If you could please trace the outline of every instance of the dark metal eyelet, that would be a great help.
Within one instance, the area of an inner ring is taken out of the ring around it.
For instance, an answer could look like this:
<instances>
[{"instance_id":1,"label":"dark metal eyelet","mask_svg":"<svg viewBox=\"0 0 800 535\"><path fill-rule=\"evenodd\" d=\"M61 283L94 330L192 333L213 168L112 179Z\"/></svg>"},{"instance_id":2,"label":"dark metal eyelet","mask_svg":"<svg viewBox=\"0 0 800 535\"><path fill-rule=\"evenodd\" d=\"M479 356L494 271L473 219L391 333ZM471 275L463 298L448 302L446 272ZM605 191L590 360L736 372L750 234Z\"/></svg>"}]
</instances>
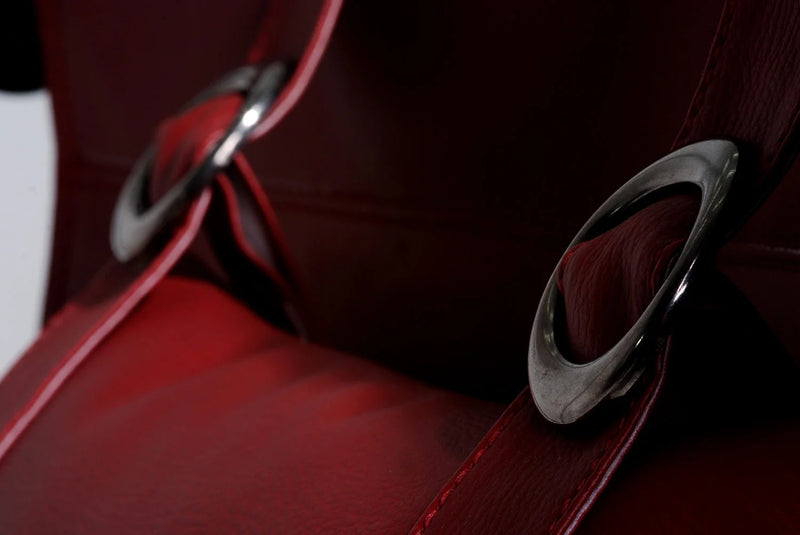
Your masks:
<instances>
[{"instance_id":1,"label":"dark metal eyelet","mask_svg":"<svg viewBox=\"0 0 800 535\"><path fill-rule=\"evenodd\" d=\"M172 188L150 207L143 209L141 203L155 154L155 147L149 147L135 164L118 198L112 218L110 237L112 251L119 261L126 262L141 252L158 232L173 218L186 209L189 205L212 180L215 174L230 165L236 152L241 148L268 111L277 97L288 75L289 68L281 63L274 63L263 69L255 66L243 67L234 71L191 100L184 110L191 108L213 97L235 92L247 93L245 100L226 133L200 163L188 171Z\"/></svg>"},{"instance_id":2,"label":"dark metal eyelet","mask_svg":"<svg viewBox=\"0 0 800 535\"><path fill-rule=\"evenodd\" d=\"M554 325L558 295L555 270L549 279L538 307L531 334L528 363L530 388L538 409L547 420L560 424L573 423L588 413L604 400L624 395L643 373L646 362L639 350L663 334L663 328L672 311L684 294L700 256L705 250L729 192L738 161L738 149L733 143L723 140L710 140L693 144L673 152L640 172L617 191L593 214L570 244L568 250L592 236L599 224L623 212L642 198L664 188L682 184L693 184L701 190L702 198L698 216L680 255L651 302L636 322L617 344L599 358L587 364L578 364L568 361L557 348Z\"/></svg>"}]
</instances>

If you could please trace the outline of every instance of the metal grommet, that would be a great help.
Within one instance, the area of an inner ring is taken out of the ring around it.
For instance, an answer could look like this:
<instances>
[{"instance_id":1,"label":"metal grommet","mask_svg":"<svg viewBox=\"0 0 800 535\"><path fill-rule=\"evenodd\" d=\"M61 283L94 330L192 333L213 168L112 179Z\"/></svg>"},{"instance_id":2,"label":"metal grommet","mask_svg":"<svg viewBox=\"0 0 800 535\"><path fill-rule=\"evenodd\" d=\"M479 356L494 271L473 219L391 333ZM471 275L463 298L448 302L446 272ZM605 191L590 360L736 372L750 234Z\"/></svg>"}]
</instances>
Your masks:
<instances>
[{"instance_id":1,"label":"metal grommet","mask_svg":"<svg viewBox=\"0 0 800 535\"><path fill-rule=\"evenodd\" d=\"M186 173L172 188L150 207L142 209L142 201L155 154L155 148L149 147L135 164L118 198L112 218L110 237L112 251L119 261L126 262L142 251L157 233L174 217L187 207L190 203L211 181L216 173L230 165L235 154L243 145L275 101L288 75L289 68L281 63L274 63L263 69L253 66L242 67L233 72L190 101L185 110L216 96L234 92L246 92L245 100L227 132L201 162Z\"/></svg>"},{"instance_id":2,"label":"metal grommet","mask_svg":"<svg viewBox=\"0 0 800 535\"><path fill-rule=\"evenodd\" d=\"M663 325L684 293L701 254L709 243L710 235L729 193L738 158L738 149L733 143L723 140L709 140L684 147L659 160L638 174L612 195L590 218L572 241L568 249L596 234L597 228L615 219L634 204L657 191L680 184L691 184L700 188L702 197L700 209L691 232L680 255L651 302L637 321L618 343L602 356L587 364L572 363L564 357L557 346L554 325L559 294L554 270L547 284L538 307L531 334L528 363L530 388L536 405L543 416L552 423L565 424L577 421L604 400L624 395L642 374L646 361L636 352L663 333Z\"/></svg>"}]
</instances>

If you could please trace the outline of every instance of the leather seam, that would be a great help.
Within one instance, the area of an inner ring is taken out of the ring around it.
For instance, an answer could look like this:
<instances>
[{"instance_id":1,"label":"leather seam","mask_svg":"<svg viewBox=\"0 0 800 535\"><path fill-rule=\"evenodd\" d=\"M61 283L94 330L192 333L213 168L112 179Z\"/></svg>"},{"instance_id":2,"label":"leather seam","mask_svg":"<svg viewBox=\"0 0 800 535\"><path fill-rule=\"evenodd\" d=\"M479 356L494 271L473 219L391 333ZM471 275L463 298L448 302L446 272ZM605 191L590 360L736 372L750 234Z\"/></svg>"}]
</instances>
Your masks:
<instances>
[{"instance_id":1,"label":"leather seam","mask_svg":"<svg viewBox=\"0 0 800 535\"><path fill-rule=\"evenodd\" d=\"M416 231L420 230L453 233L464 233L475 236L499 239L515 244L542 237L542 233L533 222L527 222L518 218L510 218L498 223L487 222L485 218L475 217L475 210L467 208L452 209L443 214L443 206L434 207L413 201L409 201L398 198L382 198L370 196L358 196L357 192L335 192L313 191L306 197L300 197L294 192L272 185L269 180L264 180L264 187L269 189L272 203L279 212L309 213L316 217L334 216L337 221L354 221L375 225L407 228ZM119 184L106 180L100 175L102 167L94 161L91 168L77 167L69 171L81 174L80 181L92 188L103 188L109 191L118 189ZM121 169L115 167L109 172L122 173Z\"/></svg>"},{"instance_id":2,"label":"leather seam","mask_svg":"<svg viewBox=\"0 0 800 535\"><path fill-rule=\"evenodd\" d=\"M548 527L548 534L552 534L568 512L570 504L574 502L587 483L595 474L609 452L613 450L612 445L618 442L635 406L640 402L641 398L637 396L631 400L624 414L621 418L614 433L605 443L600 453L592 462L586 475L580 479L574 491L563 501L558 516ZM673 256L666 253L685 239L677 238L664 245L658 253L655 267L652 271L649 283L652 294L657 290L659 285L658 275L662 270L662 266Z\"/></svg>"},{"instance_id":3,"label":"leather seam","mask_svg":"<svg viewBox=\"0 0 800 535\"><path fill-rule=\"evenodd\" d=\"M574 491L562 503L558 516L548 527L548 534L552 534L557 526L568 512L570 504L576 499L585 486L587 482L596 472L602 461L611 449L611 445L617 441L621 434L629 417L631 412L638 401L638 398L634 398L630 403L625 413L620 420L614 433L605 443L601 452L590 465L588 473L579 481Z\"/></svg>"},{"instance_id":4,"label":"leather seam","mask_svg":"<svg viewBox=\"0 0 800 535\"><path fill-rule=\"evenodd\" d=\"M204 195L195 203L195 208L191 210L186 225L174 240L140 276L129 286L122 293L102 316L66 353L48 373L32 394L28 400L0 430L0 463L35 420L81 364L85 362L94 351L128 316L136 306L168 272L194 237L204 216L210 199L210 195ZM53 330L49 329L40 336L49 335Z\"/></svg>"},{"instance_id":5,"label":"leather seam","mask_svg":"<svg viewBox=\"0 0 800 535\"><path fill-rule=\"evenodd\" d=\"M512 419L519 414L527 398L523 395L513 403L508 412L495 427L484 443L472 454L468 463L463 466L447 486L441 491L434 507L425 515L422 527L415 531L413 535L422 535L431 524L435 516L441 509L448 499L464 480L484 455L488 451L501 435L509 426Z\"/></svg>"}]
</instances>

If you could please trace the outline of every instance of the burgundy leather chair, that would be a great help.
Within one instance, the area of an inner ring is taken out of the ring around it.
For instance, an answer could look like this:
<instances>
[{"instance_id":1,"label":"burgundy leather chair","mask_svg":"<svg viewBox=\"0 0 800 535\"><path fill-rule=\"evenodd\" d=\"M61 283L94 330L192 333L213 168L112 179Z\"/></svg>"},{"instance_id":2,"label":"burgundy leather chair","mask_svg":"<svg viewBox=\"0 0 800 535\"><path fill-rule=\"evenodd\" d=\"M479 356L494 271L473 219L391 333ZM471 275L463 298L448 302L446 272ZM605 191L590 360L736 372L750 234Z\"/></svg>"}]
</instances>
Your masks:
<instances>
[{"instance_id":1,"label":"burgundy leather chair","mask_svg":"<svg viewBox=\"0 0 800 535\"><path fill-rule=\"evenodd\" d=\"M793 2L581 0L558 2L346 2L336 22L336 1L136 2L41 0L38 12L47 86L52 95L58 139L58 202L45 330L0 386L0 532L482 533L796 533L800 527L798 268L800 169L794 163L800 80L800 8ZM591 362L626 334L654 295L695 221L700 196L692 189L673 190L561 257L571 239L597 206L639 170L676 148L708 138L731 139L740 150L734 199L724 220L730 240L703 264L631 391L574 425L558 426L541 417L529 394L526 355L539 299L555 265L560 292L559 339L575 363ZM158 200L225 130L242 97L221 95L179 113L188 98L253 57L255 49L267 60L299 61L290 88L300 88L285 114L244 150L233 177L221 176L142 254L126 264L113 259L108 238L116 198L128 174L157 131L149 198ZM289 294L302 300L290 314L280 307Z\"/></svg>"}]
</instances>

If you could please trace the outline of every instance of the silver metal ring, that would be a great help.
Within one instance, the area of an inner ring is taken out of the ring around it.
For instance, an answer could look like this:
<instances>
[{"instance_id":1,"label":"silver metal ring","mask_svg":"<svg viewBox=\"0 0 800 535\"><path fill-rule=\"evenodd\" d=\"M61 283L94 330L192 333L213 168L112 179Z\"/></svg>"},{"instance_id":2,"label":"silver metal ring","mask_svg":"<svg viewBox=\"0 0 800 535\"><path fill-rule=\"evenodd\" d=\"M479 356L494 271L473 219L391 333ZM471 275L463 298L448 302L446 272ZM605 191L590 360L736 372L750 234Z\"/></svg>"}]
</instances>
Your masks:
<instances>
[{"instance_id":1,"label":"silver metal ring","mask_svg":"<svg viewBox=\"0 0 800 535\"><path fill-rule=\"evenodd\" d=\"M680 184L691 184L699 187L702 197L700 209L691 232L677 260L651 302L633 326L608 352L588 364L578 364L568 361L557 347L554 324L559 298L555 270L549 279L538 307L531 334L528 363L530 387L535 402L542 415L551 422L565 424L577 421L604 400L624 395L642 374L646 361L640 352L663 334L663 327L671 312L684 294L700 255L709 244L710 235L729 193L738 158L738 149L732 142L721 140L709 140L684 147L659 160L638 174L617 191L592 215L573 240L567 250L597 234L599 228L617 221L634 206L657 191Z\"/></svg>"},{"instance_id":2,"label":"silver metal ring","mask_svg":"<svg viewBox=\"0 0 800 535\"><path fill-rule=\"evenodd\" d=\"M245 100L226 133L200 163L188 171L172 188L150 207L143 209L142 205L148 179L155 155L155 147L149 147L135 164L119 195L112 218L110 237L112 251L119 261L126 262L142 251L157 233L174 217L187 207L190 203L211 181L216 173L230 165L236 152L243 146L252 132L266 114L277 97L288 75L288 67L280 63L274 63L262 70L254 66L243 67L231 73L194 98L182 111L189 109L213 97L234 92L247 92Z\"/></svg>"}]
</instances>

